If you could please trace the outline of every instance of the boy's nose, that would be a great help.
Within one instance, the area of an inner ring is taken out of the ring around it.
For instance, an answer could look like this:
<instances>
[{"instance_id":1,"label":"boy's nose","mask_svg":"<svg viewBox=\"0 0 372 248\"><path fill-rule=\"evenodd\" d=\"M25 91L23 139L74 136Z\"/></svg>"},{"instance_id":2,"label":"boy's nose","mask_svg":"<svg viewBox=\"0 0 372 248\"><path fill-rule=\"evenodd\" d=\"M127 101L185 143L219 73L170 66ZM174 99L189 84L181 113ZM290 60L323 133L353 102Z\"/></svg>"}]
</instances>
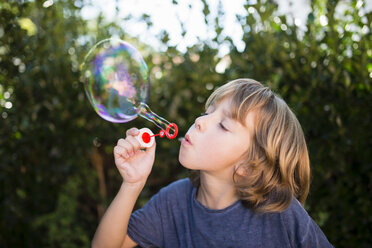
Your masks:
<instances>
[{"instance_id":1,"label":"boy's nose","mask_svg":"<svg viewBox=\"0 0 372 248\"><path fill-rule=\"evenodd\" d=\"M204 131L204 128L205 124L202 116L201 116L197 118L196 117L195 124L196 129L202 132Z\"/></svg>"}]
</instances>

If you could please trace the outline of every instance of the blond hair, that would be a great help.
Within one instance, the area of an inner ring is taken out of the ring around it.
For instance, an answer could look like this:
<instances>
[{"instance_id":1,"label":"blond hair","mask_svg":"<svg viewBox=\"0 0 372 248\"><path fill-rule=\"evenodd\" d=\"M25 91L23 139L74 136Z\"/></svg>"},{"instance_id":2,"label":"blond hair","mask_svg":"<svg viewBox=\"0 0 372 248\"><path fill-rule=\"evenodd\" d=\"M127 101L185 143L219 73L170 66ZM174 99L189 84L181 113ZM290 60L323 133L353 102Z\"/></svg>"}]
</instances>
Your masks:
<instances>
[{"instance_id":1,"label":"blond hair","mask_svg":"<svg viewBox=\"0 0 372 248\"><path fill-rule=\"evenodd\" d=\"M261 212L277 212L285 210L290 204L294 195L303 205L309 192L310 180L310 168L307 147L302 129L296 117L285 102L267 87L252 79L237 79L221 86L212 93L205 104L205 109L227 97L231 97L231 109L232 117L246 127L245 119L248 113L254 110L254 127L252 140L238 167L244 171L243 175L234 172L233 178L239 198L248 208ZM194 177L192 181L197 182L199 177Z\"/></svg>"}]
</instances>

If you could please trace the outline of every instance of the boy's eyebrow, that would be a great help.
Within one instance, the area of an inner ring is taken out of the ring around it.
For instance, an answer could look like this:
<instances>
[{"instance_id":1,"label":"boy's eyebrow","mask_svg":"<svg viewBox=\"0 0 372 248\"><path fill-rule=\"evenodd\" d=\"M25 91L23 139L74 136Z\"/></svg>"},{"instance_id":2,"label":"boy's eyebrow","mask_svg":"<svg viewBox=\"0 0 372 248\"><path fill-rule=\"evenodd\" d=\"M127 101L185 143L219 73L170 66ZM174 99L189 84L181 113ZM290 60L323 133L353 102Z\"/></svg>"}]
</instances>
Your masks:
<instances>
[{"instance_id":1,"label":"boy's eyebrow","mask_svg":"<svg viewBox=\"0 0 372 248\"><path fill-rule=\"evenodd\" d=\"M229 111L225 109L222 109L223 115L232 120L234 120L232 117L232 113ZM213 110L214 109L217 108L215 106L211 106Z\"/></svg>"},{"instance_id":2,"label":"boy's eyebrow","mask_svg":"<svg viewBox=\"0 0 372 248\"><path fill-rule=\"evenodd\" d=\"M227 109L223 109L223 114L230 119L233 119L232 116L231 112L226 110Z\"/></svg>"}]
</instances>

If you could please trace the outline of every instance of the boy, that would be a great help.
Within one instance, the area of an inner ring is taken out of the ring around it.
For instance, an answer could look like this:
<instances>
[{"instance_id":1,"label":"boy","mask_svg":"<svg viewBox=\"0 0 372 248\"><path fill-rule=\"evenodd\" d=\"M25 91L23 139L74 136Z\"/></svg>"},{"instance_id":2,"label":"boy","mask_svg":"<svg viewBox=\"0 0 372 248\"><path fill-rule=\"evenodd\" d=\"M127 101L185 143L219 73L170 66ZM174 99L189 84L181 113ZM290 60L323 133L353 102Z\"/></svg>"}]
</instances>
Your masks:
<instances>
[{"instance_id":1,"label":"boy","mask_svg":"<svg viewBox=\"0 0 372 248\"><path fill-rule=\"evenodd\" d=\"M145 151L140 150L139 144L135 138L139 131L135 128L128 130L126 139L120 139L114 149L115 163L123 179L121 188L102 219L93 240L93 247L133 247L137 245L144 247L332 247L320 229L302 207L309 191L310 177L310 169L307 149L302 129L295 116L284 101L277 96L267 87L252 79L237 79L224 85L213 92L206 103L206 113L196 119L188 131L180 147L179 160L183 166L196 172L192 178L179 180L162 189L142 208L132 214L133 207L145 183L154 162L156 144Z\"/></svg>"}]
</instances>

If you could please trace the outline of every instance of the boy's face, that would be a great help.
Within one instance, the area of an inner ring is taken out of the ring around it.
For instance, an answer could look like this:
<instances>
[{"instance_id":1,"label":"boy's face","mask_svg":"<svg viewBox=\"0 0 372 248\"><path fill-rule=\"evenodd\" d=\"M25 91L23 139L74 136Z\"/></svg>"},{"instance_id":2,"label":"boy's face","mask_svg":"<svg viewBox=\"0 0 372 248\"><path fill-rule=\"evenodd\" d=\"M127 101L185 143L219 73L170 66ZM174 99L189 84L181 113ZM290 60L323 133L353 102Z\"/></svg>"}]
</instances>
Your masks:
<instances>
[{"instance_id":1,"label":"boy's face","mask_svg":"<svg viewBox=\"0 0 372 248\"><path fill-rule=\"evenodd\" d=\"M246 128L237 121L229 118L230 108L230 98L225 98L214 106L210 106L206 111L207 115L201 116L196 119L194 124L190 127L185 137L189 137L191 143L183 141L179 153L179 161L184 167L195 170L219 173L230 178L234 170L235 165L240 161L242 156L248 148L251 142L254 113L249 113L246 118Z\"/></svg>"}]
</instances>

